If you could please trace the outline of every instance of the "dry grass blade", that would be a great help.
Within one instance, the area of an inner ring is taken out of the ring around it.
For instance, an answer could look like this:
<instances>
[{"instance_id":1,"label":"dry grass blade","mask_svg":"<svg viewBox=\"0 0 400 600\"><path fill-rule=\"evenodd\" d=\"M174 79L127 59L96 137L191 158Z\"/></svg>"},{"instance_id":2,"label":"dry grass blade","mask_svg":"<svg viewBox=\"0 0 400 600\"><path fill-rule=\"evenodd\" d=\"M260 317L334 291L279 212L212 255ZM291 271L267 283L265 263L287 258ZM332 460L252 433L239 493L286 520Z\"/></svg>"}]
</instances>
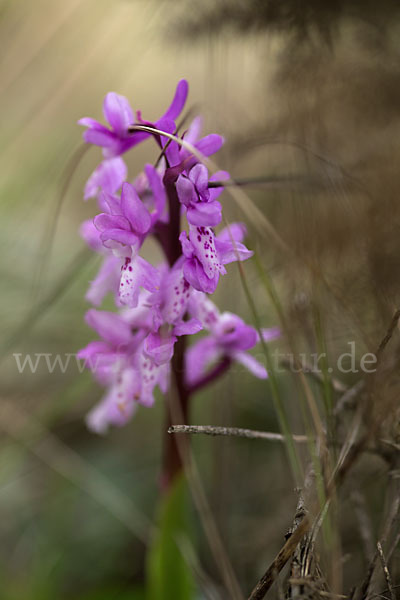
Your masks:
<instances>
[{"instance_id":1,"label":"dry grass blade","mask_svg":"<svg viewBox=\"0 0 400 600\"><path fill-rule=\"evenodd\" d=\"M298 544L309 529L310 523L308 516L305 516L299 525L297 529L293 532L257 584L248 598L248 600L262 600L276 579L277 576L293 555Z\"/></svg>"}]
</instances>

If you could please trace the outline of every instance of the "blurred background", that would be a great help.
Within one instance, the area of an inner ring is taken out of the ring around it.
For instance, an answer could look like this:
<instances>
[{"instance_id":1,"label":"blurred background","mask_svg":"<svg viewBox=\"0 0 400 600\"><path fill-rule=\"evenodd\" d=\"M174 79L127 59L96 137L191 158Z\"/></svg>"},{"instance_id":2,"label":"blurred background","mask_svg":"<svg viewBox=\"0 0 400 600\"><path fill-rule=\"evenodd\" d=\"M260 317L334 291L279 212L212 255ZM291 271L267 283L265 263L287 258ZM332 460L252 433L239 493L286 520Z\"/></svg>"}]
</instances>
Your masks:
<instances>
[{"instance_id":1,"label":"blurred background","mask_svg":"<svg viewBox=\"0 0 400 600\"><path fill-rule=\"evenodd\" d=\"M146 119L157 118L169 103L178 80L185 77L190 83L189 105L205 117L204 131L222 133L227 143L215 160L235 178L261 178L242 188L247 196L246 214L228 193L222 196L226 219L247 221L250 245L259 257L245 264L246 277L263 328L283 323L268 290L272 281L288 330L270 349L311 353L326 349L333 372L325 387L311 377L309 384L321 413L326 393L335 405L344 390L360 381L360 373L337 373L337 358L354 340L356 363L365 352L375 352L400 301L400 119L399 4L393 0L369 1L222 0L198 3L161 0L0 0L1 205L0 302L1 333L0 478L0 597L5 600L62 599L93 600L149 597L146 587L146 548L158 505L164 410L161 396L152 410L141 408L128 426L100 437L86 430L84 417L103 392L72 360L64 373L57 368L51 374L42 361L35 372L19 372L15 354L75 353L93 337L84 322L86 287L99 265L78 236L79 224L94 214L95 204L82 202L84 183L101 158L96 147L80 157L81 130L76 123L83 115L101 119L102 100L109 90L125 95ZM296 509L297 495L283 444L232 438L194 438L193 453L225 548L243 590L250 590L281 546ZM389 457L375 448L357 463L335 515L344 588L347 592L363 578L398 489L399 412L398 391L399 338L396 330L374 415L381 437L391 441ZM279 431L270 386L237 369L194 398L191 422ZM222 584L210 552L196 510L189 506L186 554L196 580L197 598L210 597ZM218 288L216 303L252 322L253 317L234 264ZM298 378L282 368L276 375L292 431L305 433ZM158 157L149 141L129 156L130 175ZM399 551L395 543L391 565L393 579L399 583ZM399 522L389 530L395 542Z\"/></svg>"}]
</instances>

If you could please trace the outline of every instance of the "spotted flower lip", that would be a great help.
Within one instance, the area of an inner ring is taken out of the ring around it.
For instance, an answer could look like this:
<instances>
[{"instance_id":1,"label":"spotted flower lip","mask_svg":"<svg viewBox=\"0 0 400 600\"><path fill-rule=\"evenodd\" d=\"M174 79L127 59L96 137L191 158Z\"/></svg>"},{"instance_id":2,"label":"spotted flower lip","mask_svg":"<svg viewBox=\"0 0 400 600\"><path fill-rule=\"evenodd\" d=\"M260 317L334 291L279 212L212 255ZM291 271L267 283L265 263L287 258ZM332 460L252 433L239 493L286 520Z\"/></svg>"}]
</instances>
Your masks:
<instances>
[{"instance_id":1,"label":"spotted flower lip","mask_svg":"<svg viewBox=\"0 0 400 600\"><path fill-rule=\"evenodd\" d=\"M234 224L223 230L216 236L210 227L198 227L190 226L188 239L186 232L181 232L180 239L185 260L183 269L186 279L196 290L213 294L218 284L220 274L224 275L226 270L224 265L238 260L243 261L254 255L241 242L247 232L243 224Z\"/></svg>"},{"instance_id":2,"label":"spotted flower lip","mask_svg":"<svg viewBox=\"0 0 400 600\"><path fill-rule=\"evenodd\" d=\"M77 123L87 128L83 135L85 142L102 147L105 158L119 156L146 139L150 137L150 133L138 131L130 134L128 130L135 121L134 113L127 98L114 92L109 92L106 96L103 103L103 111L105 119L110 126L107 127L96 120L88 117L80 119ZM162 117L153 123L144 122L139 111L137 113L137 121L158 127L159 123L165 120L175 120L181 112L185 104L188 92L187 80L179 80L172 103Z\"/></svg>"},{"instance_id":3,"label":"spotted flower lip","mask_svg":"<svg viewBox=\"0 0 400 600\"><path fill-rule=\"evenodd\" d=\"M158 270L147 261L136 254L131 257L127 256L121 269L121 275L119 289L119 299L122 305L134 308L138 305L139 296L141 287L150 292L155 292L159 289L160 283L160 275Z\"/></svg>"}]
</instances>

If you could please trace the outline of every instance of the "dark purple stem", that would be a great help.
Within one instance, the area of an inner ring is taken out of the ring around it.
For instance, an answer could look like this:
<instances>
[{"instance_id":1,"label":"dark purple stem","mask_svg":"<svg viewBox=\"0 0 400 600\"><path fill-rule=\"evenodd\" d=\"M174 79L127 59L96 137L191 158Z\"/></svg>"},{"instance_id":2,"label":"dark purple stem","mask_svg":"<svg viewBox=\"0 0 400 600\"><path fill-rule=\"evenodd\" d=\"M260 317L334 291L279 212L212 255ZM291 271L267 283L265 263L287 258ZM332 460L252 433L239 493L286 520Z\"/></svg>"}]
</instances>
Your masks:
<instances>
[{"instance_id":1,"label":"dark purple stem","mask_svg":"<svg viewBox=\"0 0 400 600\"><path fill-rule=\"evenodd\" d=\"M184 381L185 336L180 336L176 342L172 362L172 370L176 386L177 398L171 400L177 403L175 412L170 405L167 412L164 442L164 449L162 479L162 485L164 489L168 489L173 481L183 468L181 450L175 437L168 435L168 429L172 424L172 414L177 413L181 417L182 423L187 425L189 409L189 394ZM179 241L180 227L180 212L181 208L176 190L175 181L168 180L168 169L164 181L169 203L169 224L158 231L158 238L164 249L165 254L171 267L181 255L181 246Z\"/></svg>"},{"instance_id":2,"label":"dark purple stem","mask_svg":"<svg viewBox=\"0 0 400 600\"><path fill-rule=\"evenodd\" d=\"M212 369L203 377L189 387L188 386L187 393L190 395L200 390L206 386L225 373L230 367L232 362L230 357L224 356L222 360L215 365L213 369Z\"/></svg>"}]
</instances>

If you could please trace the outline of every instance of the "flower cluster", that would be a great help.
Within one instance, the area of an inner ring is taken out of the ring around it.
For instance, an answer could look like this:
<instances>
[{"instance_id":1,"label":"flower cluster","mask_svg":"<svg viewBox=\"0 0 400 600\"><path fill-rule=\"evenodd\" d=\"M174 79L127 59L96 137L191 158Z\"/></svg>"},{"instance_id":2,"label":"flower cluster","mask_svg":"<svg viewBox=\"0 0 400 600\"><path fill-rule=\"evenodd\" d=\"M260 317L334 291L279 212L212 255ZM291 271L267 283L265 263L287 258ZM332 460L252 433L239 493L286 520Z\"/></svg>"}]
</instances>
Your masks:
<instances>
[{"instance_id":1,"label":"flower cluster","mask_svg":"<svg viewBox=\"0 0 400 600\"><path fill-rule=\"evenodd\" d=\"M201 137L201 119L196 117L184 133L180 134L176 121L184 107L188 91L187 81L182 80L178 84L172 103L161 118L153 122L145 121L140 111L134 113L127 99L113 92L106 95L103 108L108 127L88 117L78 122L85 127L84 140L103 149L103 159L85 185L84 199L96 198L100 210L94 219L82 224L81 234L89 246L104 258L99 272L90 284L86 299L97 308L110 291L114 296L117 313L91 308L86 315L87 324L95 330L100 339L89 343L79 354L99 382L107 388L104 398L88 415L88 426L100 433L106 431L109 425L122 425L132 416L138 404L150 407L154 401L154 390L157 386L164 394L168 388L175 345L181 336L193 335L204 329L209 332L185 352L184 383L188 391L206 376L211 364L221 359L228 362L239 361L258 377L267 378L266 370L247 351L260 341L257 332L232 313L220 313L207 295L215 291L228 263L247 260L252 254L243 243L246 232L244 225L237 223L215 232L222 219L222 209L218 198L223 190L223 181L229 179L229 174L221 171L211 176L199 157L213 155L224 144L221 136L214 134ZM149 163L135 180L129 180L127 167L121 155L151 136L161 151L155 167ZM142 245L152 235L164 250L165 262L154 266L141 255ZM262 333L267 340L277 335L276 329ZM181 232L181 221L186 224Z\"/></svg>"}]
</instances>

